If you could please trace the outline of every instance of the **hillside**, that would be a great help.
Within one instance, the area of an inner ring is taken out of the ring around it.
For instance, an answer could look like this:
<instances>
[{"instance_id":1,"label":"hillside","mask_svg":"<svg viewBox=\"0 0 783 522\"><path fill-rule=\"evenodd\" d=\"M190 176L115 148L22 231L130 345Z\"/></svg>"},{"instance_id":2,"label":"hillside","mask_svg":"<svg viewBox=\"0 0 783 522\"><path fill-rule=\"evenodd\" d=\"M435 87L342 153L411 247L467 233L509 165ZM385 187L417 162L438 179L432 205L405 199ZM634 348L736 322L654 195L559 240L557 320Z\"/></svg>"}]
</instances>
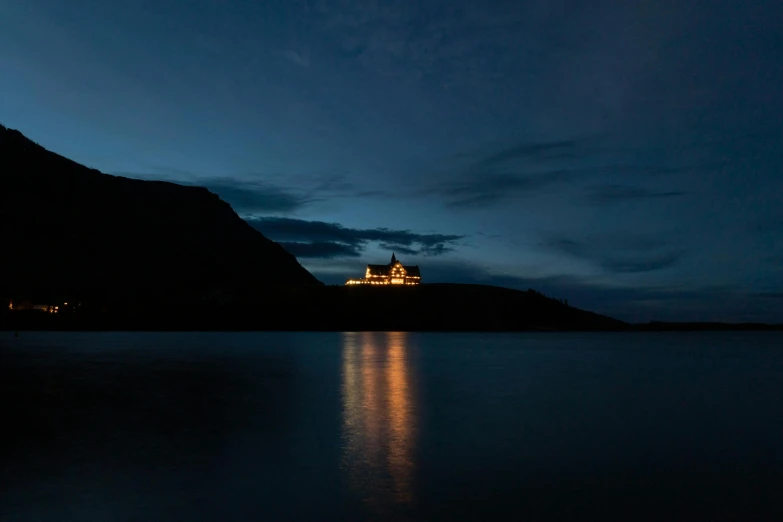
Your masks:
<instances>
[{"instance_id":1,"label":"hillside","mask_svg":"<svg viewBox=\"0 0 783 522\"><path fill-rule=\"evenodd\" d=\"M243 330L546 330L624 330L625 323L568 306L532 290L527 292L480 285L433 284L416 287L324 287L285 250L249 226L228 205L207 189L164 182L136 180L104 174L48 151L17 132L0 126L0 232L3 242L0 269L0 329ZM59 305L57 314L7 307L14 303Z\"/></svg>"},{"instance_id":2,"label":"hillside","mask_svg":"<svg viewBox=\"0 0 783 522\"><path fill-rule=\"evenodd\" d=\"M131 302L158 302L187 297L194 301L243 288L263 289L281 283L289 285L319 285L318 281L281 247L247 225L228 205L206 189L163 182L138 180L108 175L81 165L44 149L16 131L0 126L0 235L2 242L0 261L0 295L49 300L59 298Z\"/></svg>"},{"instance_id":3,"label":"hillside","mask_svg":"<svg viewBox=\"0 0 783 522\"><path fill-rule=\"evenodd\" d=\"M568 306L533 290L522 291L492 286L460 284L425 284L414 287L391 288L387 287L327 287L317 291L324 296L302 312L304 316L312 317L313 324L323 329L354 330L459 331L506 331L529 330L540 331L607 330L621 329L626 325L617 320Z\"/></svg>"},{"instance_id":4,"label":"hillside","mask_svg":"<svg viewBox=\"0 0 783 522\"><path fill-rule=\"evenodd\" d=\"M425 284L417 287L386 287L302 286L295 288L273 288L260 295L247 291L222 302L214 300L197 306L179 306L161 309L147 307L121 308L105 311L96 309L53 315L36 313L22 314L5 314L5 329L106 330L218 330L359 331L608 331L627 330L629 325L614 319L571 307L534 291L521 291L489 286L450 284ZM4 314L0 309L0 329L3 328Z\"/></svg>"}]
</instances>

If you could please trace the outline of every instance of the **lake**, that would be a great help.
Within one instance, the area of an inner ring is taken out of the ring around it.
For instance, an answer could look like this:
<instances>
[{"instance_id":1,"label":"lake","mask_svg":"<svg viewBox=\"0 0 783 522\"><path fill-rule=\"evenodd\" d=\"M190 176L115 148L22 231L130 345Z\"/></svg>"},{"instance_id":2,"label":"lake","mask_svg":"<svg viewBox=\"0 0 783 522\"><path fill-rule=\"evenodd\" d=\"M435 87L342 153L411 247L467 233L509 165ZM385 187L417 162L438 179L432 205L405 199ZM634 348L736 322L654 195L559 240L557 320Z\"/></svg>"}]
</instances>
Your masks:
<instances>
[{"instance_id":1,"label":"lake","mask_svg":"<svg viewBox=\"0 0 783 522\"><path fill-rule=\"evenodd\" d=\"M779 333L448 334L441 333L27 333L0 332L0 388L2 392L4 445L0 446L0 521L48 521L445 520L766 520L783 518L783 335Z\"/></svg>"}]
</instances>

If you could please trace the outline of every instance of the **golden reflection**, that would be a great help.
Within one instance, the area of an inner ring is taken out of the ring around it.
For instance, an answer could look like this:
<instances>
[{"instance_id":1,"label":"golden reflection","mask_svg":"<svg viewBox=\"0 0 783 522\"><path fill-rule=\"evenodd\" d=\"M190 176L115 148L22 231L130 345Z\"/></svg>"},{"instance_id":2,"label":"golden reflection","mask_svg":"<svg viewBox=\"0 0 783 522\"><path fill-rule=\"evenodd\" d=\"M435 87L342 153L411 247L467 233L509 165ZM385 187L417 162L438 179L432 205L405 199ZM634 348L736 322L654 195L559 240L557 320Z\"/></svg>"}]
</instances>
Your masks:
<instances>
[{"instance_id":1,"label":"golden reflection","mask_svg":"<svg viewBox=\"0 0 783 522\"><path fill-rule=\"evenodd\" d=\"M362 491L367 501L374 504L407 503L411 501L412 479L414 468L415 406L406 333L393 332L389 333L344 333L343 358L343 464L352 486Z\"/></svg>"}]
</instances>

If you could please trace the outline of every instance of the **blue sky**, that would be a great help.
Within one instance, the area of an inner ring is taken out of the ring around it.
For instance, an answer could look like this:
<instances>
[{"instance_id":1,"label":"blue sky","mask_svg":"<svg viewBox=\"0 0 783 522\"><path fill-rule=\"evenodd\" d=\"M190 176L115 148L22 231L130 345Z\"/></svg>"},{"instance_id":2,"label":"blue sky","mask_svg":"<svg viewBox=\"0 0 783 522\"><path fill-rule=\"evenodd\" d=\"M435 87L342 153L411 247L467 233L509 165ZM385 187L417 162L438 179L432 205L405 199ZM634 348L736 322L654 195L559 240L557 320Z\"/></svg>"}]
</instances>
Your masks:
<instances>
[{"instance_id":1,"label":"blue sky","mask_svg":"<svg viewBox=\"0 0 783 522\"><path fill-rule=\"evenodd\" d=\"M394 249L404 263L419 264L428 281L477 282L538 289L579 306L631 320L783 320L783 151L783 61L783 7L776 1L676 0L637 2L559 0L505 1L174 1L0 0L0 121L54 151L108 173L205 185L231 203L252 225L295 252L303 264L328 284L361 274L365 263L384 262Z\"/></svg>"}]
</instances>

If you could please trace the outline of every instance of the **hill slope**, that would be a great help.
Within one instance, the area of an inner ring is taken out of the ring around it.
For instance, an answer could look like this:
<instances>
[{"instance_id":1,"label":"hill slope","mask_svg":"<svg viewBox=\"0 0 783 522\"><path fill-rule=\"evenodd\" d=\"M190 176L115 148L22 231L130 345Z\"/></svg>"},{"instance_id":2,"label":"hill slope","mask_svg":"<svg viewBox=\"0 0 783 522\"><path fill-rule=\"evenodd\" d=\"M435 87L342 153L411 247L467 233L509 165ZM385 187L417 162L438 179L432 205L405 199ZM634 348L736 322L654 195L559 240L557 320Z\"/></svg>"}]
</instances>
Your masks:
<instances>
[{"instance_id":1,"label":"hill slope","mask_svg":"<svg viewBox=\"0 0 783 522\"><path fill-rule=\"evenodd\" d=\"M535 292L476 285L423 285L416 287L324 287L285 250L246 224L228 205L206 189L163 182L137 180L103 174L48 151L16 132L0 126L0 300L28 301L61 306L58 315L0 307L0 328L26 329L221 330L614 330L628 327L620 321L573 308Z\"/></svg>"},{"instance_id":2,"label":"hill slope","mask_svg":"<svg viewBox=\"0 0 783 522\"><path fill-rule=\"evenodd\" d=\"M0 236L3 250L0 256L0 294L29 296L75 295L82 297L157 299L177 295L197 296L241 288L263 288L283 282L292 285L319 285L318 281L281 247L247 225L228 205L206 189L163 182L137 180L103 174L48 151L16 131L0 126Z\"/></svg>"},{"instance_id":3,"label":"hill slope","mask_svg":"<svg viewBox=\"0 0 783 522\"><path fill-rule=\"evenodd\" d=\"M298 324L306 324L311 329L350 331L354 330L405 331L562 331L622 330L628 327L624 322L569 306L533 290L523 291L484 285L458 284L424 284L413 287L383 287L361 286L328 287L301 291L310 297L297 300L303 304L297 307L297 313L278 317L267 312L264 316L269 322L269 326L295 330ZM287 300L280 299L283 310ZM254 321L260 325L260 318Z\"/></svg>"},{"instance_id":4,"label":"hill slope","mask_svg":"<svg viewBox=\"0 0 783 522\"><path fill-rule=\"evenodd\" d=\"M115 307L108 311L94 309L56 315L41 313L7 313L0 309L0 329L110 330L207 330L372 331L610 331L627 330L629 325L608 317L571 307L532 290L521 291L489 286L452 284L426 284L415 287L383 287L309 286L273 288L260 294L250 291L233 295L231 299L203 302L198 306L180 306L157 309L153 307Z\"/></svg>"}]
</instances>

